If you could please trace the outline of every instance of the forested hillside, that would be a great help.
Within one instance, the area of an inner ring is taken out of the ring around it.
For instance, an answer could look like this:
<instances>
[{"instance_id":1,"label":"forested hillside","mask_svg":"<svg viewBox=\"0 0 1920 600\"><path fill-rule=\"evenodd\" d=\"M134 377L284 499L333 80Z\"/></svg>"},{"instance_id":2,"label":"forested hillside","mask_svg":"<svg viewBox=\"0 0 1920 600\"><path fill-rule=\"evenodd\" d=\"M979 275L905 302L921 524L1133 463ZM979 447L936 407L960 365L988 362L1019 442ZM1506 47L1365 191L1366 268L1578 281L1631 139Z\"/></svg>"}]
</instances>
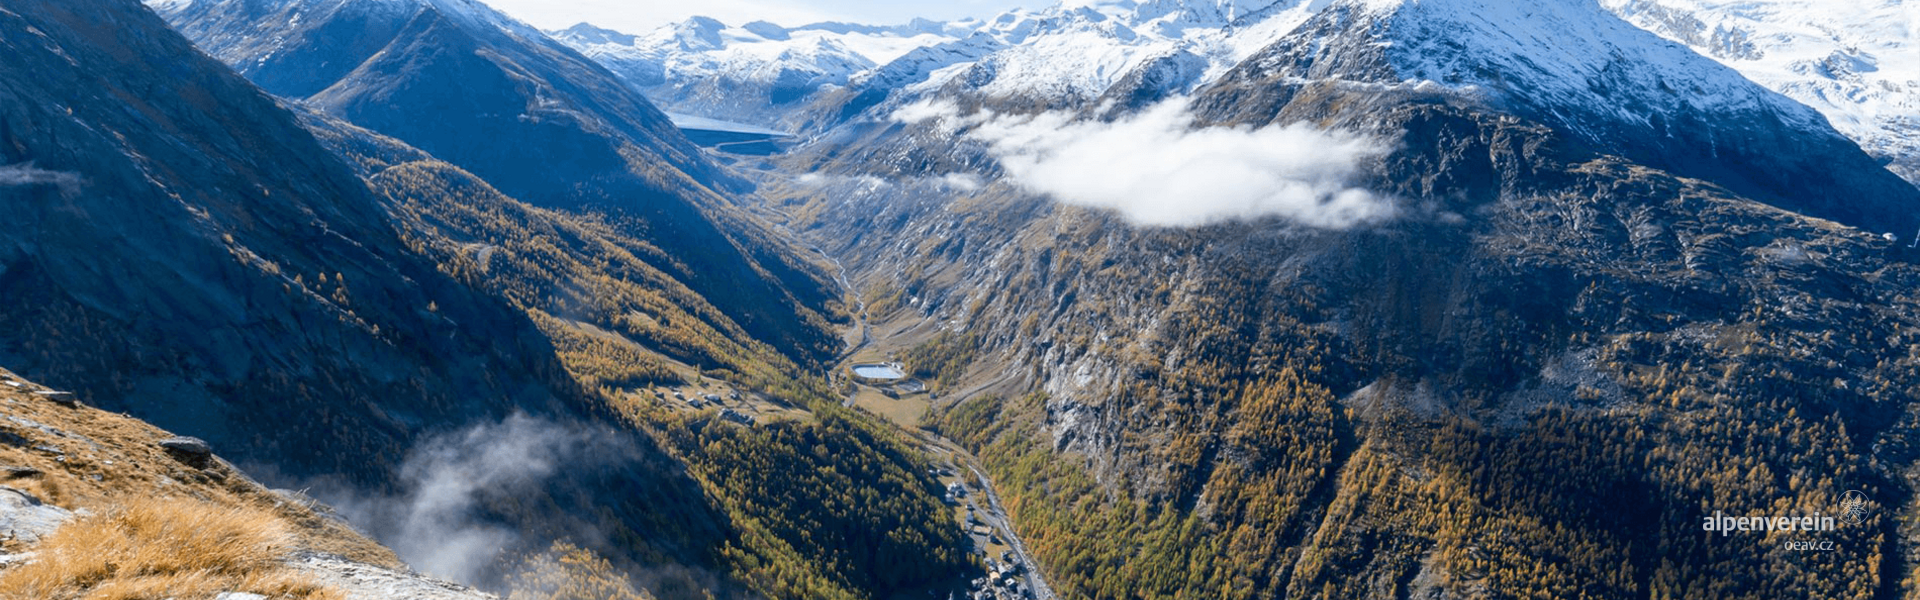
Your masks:
<instances>
[{"instance_id":1,"label":"forested hillside","mask_svg":"<svg viewBox=\"0 0 1920 600\"><path fill-rule=\"evenodd\" d=\"M777 184L798 224L854 265L883 319L935 322L943 332L903 355L914 372L938 380L968 364L928 425L982 455L1054 587L1067 598L1233 597L1875 598L1912 590L1910 473L1911 401L1920 390L1911 253L1880 236L1744 199L1714 184L1683 178L1597 152L1544 126L1441 102L1367 103L1362 93L1307 88L1279 114L1368 124L1397 141L1365 185L1400 199L1409 212L1385 224L1332 231L1268 219L1185 228L1139 227L1112 213L1055 204L1010 184L958 192L923 183L872 188L856 180ZM1850 489L1871 497L1870 519L1825 533L1709 535L1701 523L1712 514L1836 514ZM828 169L943 168L943 162L872 163L801 151L787 160ZM910 126L882 144L926 144L928 131ZM1830 553L1783 550L1789 540L1833 541ZM907 248L874 231L914 232Z\"/></svg>"},{"instance_id":2,"label":"forested hillside","mask_svg":"<svg viewBox=\"0 0 1920 600\"><path fill-rule=\"evenodd\" d=\"M638 434L661 441L713 501L714 514L701 513L708 500L689 498L640 502L601 498L613 526L632 533L587 546L619 567L711 569L744 590L772 597L872 599L907 590L939 587L970 567L957 531L940 506L924 460L898 433L837 405L823 380L745 332L730 319L651 265L674 258L589 216L533 207L503 195L473 175L399 142L329 117L310 114L304 118L326 144L354 164L386 203L414 250L439 261L441 271L512 301L551 339L568 370ZM806 417L746 427L703 413L689 414L666 407L643 391L656 385L684 385L711 377L799 407ZM712 580L667 578L651 592L664 597L726 592ZM518 514L533 524L548 520L538 514Z\"/></svg>"}]
</instances>

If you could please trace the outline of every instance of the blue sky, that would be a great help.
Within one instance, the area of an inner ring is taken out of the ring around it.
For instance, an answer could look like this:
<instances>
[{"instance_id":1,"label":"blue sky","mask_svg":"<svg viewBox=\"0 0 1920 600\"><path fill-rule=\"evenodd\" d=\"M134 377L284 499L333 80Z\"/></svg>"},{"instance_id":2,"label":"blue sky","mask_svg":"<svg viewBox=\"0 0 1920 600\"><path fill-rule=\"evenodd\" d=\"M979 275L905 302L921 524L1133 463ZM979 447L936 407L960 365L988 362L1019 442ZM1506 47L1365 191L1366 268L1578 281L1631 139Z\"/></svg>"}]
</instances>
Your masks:
<instances>
[{"instance_id":1,"label":"blue sky","mask_svg":"<svg viewBox=\"0 0 1920 600\"><path fill-rule=\"evenodd\" d=\"M481 0L539 28L550 29L562 28L582 21L630 33L640 33L696 15L713 17L733 26L756 20L765 20L788 26L827 20L880 24L903 23L916 16L944 20L971 16L986 17L1017 6L1038 8L1053 3L1043 0L697 0Z\"/></svg>"}]
</instances>

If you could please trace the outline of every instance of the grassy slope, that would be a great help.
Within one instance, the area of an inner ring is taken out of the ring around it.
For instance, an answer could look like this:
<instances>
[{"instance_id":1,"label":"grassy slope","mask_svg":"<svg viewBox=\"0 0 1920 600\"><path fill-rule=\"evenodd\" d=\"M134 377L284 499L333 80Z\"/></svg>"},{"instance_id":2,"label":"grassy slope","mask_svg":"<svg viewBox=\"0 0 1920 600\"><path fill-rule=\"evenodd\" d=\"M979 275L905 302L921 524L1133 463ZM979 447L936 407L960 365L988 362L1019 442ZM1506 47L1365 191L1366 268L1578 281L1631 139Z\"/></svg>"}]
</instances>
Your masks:
<instances>
[{"instance_id":1,"label":"grassy slope","mask_svg":"<svg viewBox=\"0 0 1920 600\"><path fill-rule=\"evenodd\" d=\"M30 545L14 539L0 542L0 552L36 552L34 561L0 570L0 598L143 598L157 595L199 599L220 591L251 591L278 597L322 599L338 597L284 567L281 560L294 549L341 555L352 560L384 566L399 566L392 552L303 503L270 492L221 460L193 465L156 445L172 435L133 418L84 406L66 407L34 393L46 389L0 370L0 464L33 471L0 481L0 485L22 490L53 505L88 512L39 543Z\"/></svg>"}]
</instances>

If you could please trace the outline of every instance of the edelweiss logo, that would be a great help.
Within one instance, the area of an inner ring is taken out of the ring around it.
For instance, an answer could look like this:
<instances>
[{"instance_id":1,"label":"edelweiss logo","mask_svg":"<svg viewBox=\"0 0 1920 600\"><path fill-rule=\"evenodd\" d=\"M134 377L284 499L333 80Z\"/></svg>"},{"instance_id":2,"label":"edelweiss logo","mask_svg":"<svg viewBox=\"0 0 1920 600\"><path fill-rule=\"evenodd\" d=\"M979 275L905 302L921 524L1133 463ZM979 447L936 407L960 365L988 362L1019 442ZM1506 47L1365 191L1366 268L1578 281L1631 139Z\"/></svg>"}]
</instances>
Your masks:
<instances>
[{"instance_id":1,"label":"edelweiss logo","mask_svg":"<svg viewBox=\"0 0 1920 600\"><path fill-rule=\"evenodd\" d=\"M1868 499L1864 493L1857 490L1849 490L1843 495L1840 507L1841 518L1850 524L1857 525L1862 524L1870 515Z\"/></svg>"}]
</instances>

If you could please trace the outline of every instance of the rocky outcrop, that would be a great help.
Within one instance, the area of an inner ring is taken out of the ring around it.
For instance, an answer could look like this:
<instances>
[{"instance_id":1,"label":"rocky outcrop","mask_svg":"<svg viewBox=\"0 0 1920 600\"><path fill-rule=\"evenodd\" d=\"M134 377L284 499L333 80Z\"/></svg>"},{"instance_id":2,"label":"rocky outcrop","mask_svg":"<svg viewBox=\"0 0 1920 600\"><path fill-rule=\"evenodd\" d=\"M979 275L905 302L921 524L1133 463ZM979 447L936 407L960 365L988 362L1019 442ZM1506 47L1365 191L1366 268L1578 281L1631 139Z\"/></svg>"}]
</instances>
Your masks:
<instances>
[{"instance_id":1,"label":"rocky outcrop","mask_svg":"<svg viewBox=\"0 0 1920 600\"><path fill-rule=\"evenodd\" d=\"M14 543L33 545L53 532L73 517L73 512L57 506L48 505L28 492L0 485L0 537ZM31 557L8 558L0 555L0 566Z\"/></svg>"},{"instance_id":2,"label":"rocky outcrop","mask_svg":"<svg viewBox=\"0 0 1920 600\"><path fill-rule=\"evenodd\" d=\"M174 437L161 441L157 444L165 449L179 453L186 456L201 458L210 456L213 452L207 443L197 438L189 437Z\"/></svg>"},{"instance_id":3,"label":"rocky outcrop","mask_svg":"<svg viewBox=\"0 0 1920 600\"><path fill-rule=\"evenodd\" d=\"M63 406L34 393L39 386L0 369L0 379L21 385L0 385L0 460L22 463L7 468L0 483L0 577L8 570L36 560L40 543L74 519L120 511L125 503L157 497L190 497L221 506L271 506L269 515L293 534L296 551L287 558L287 565L354 600L489 600L496 597L410 571L383 548L361 536L309 498L267 490L193 438L173 436L135 419L95 409ZM234 591L217 594L223 600L262 600L259 594ZM172 456L192 455L198 465L180 465Z\"/></svg>"},{"instance_id":4,"label":"rocky outcrop","mask_svg":"<svg viewBox=\"0 0 1920 600\"><path fill-rule=\"evenodd\" d=\"M429 578L413 572L388 568L349 560L333 555L304 553L289 562L294 568L314 577L315 581L338 590L353 600L498 600L497 596L461 585Z\"/></svg>"}]
</instances>

